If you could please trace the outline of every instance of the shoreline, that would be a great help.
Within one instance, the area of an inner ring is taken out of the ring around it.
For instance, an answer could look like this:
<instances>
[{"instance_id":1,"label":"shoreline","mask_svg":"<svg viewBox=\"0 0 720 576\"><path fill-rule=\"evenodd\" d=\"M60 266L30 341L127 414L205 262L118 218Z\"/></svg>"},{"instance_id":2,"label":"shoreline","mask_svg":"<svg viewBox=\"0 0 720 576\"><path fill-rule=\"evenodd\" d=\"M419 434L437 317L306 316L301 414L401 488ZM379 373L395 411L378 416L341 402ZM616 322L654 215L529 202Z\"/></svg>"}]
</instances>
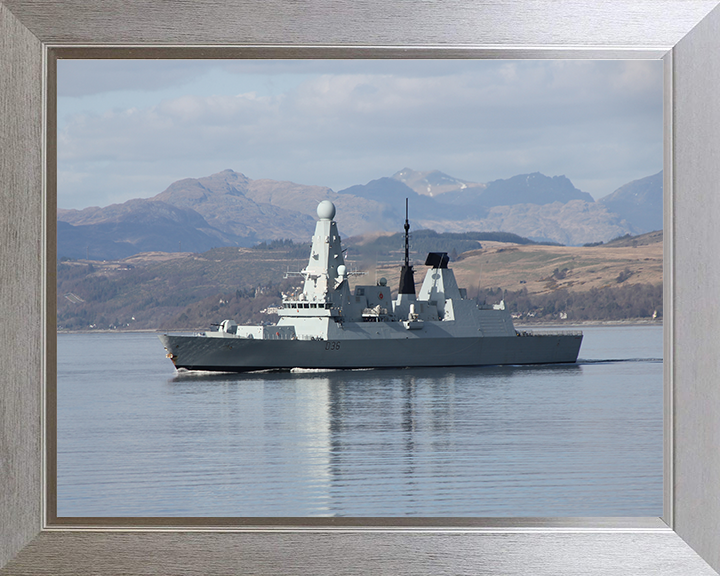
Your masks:
<instances>
[{"instance_id":1,"label":"shoreline","mask_svg":"<svg viewBox=\"0 0 720 576\"><path fill-rule=\"evenodd\" d=\"M663 319L648 319L639 318L635 319L615 320L588 320L573 322L542 321L530 322L520 322L514 323L515 328L571 328L581 326L663 326ZM169 332L198 332L205 331L208 329L149 329L99 329L77 330L57 330L56 334L78 334L101 333L155 333L157 334Z\"/></svg>"},{"instance_id":2,"label":"shoreline","mask_svg":"<svg viewBox=\"0 0 720 576\"><path fill-rule=\"evenodd\" d=\"M619 326L650 325L663 326L663 319L650 319L638 318L636 319L614 320L595 320L573 321L559 322L555 321L541 322L543 321L531 322L518 322L514 323L514 327L523 327L527 328L536 327L561 327L565 326L569 327L580 326Z\"/></svg>"}]
</instances>

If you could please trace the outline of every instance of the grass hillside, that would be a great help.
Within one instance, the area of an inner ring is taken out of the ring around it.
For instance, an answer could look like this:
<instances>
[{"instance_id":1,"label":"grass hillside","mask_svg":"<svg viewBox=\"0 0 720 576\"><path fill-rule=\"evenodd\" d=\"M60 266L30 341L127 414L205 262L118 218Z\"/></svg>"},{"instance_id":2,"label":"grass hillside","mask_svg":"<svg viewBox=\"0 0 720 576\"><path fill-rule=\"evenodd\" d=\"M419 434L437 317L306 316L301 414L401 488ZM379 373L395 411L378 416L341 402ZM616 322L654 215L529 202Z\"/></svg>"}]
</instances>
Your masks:
<instances>
[{"instance_id":1,"label":"grass hillside","mask_svg":"<svg viewBox=\"0 0 720 576\"><path fill-rule=\"evenodd\" d=\"M284 278L287 271L298 271L306 265L310 246L277 241L254 248L217 248L201 254L177 253L147 253L116 261L67 260L58 263L58 330L112 329L167 329L204 330L212 323L231 317L239 323L275 322L277 318L271 309L281 302L281 293L299 282L297 277ZM517 318L548 321L567 320L607 320L662 317L662 233L656 232L594 246L572 247L473 240L480 248L459 253L451 263L460 286L467 288L468 297L490 302L504 299ZM367 275L351 278L353 284L374 284L379 277L385 277L393 289L397 289L402 253L398 245L396 250L386 250L372 263L368 264L368 252L350 248L349 267L367 271ZM424 254L413 254L418 289L425 275Z\"/></svg>"},{"instance_id":2,"label":"grass hillside","mask_svg":"<svg viewBox=\"0 0 720 576\"><path fill-rule=\"evenodd\" d=\"M647 235L621 239L610 243L587 247L574 247L490 241L483 241L481 249L470 250L460 254L450 263L459 285L468 288L468 296L474 296L482 288L500 288L513 291L525 289L531 294L541 294L563 289L574 291L586 291L592 288L614 287L618 285L653 284L662 284L662 232L655 232ZM379 263L378 273L387 278L391 286L396 286L399 279L399 266L401 262L401 252L398 248L393 254L395 261ZM424 277L424 260L415 259L416 282L419 287Z\"/></svg>"}]
</instances>

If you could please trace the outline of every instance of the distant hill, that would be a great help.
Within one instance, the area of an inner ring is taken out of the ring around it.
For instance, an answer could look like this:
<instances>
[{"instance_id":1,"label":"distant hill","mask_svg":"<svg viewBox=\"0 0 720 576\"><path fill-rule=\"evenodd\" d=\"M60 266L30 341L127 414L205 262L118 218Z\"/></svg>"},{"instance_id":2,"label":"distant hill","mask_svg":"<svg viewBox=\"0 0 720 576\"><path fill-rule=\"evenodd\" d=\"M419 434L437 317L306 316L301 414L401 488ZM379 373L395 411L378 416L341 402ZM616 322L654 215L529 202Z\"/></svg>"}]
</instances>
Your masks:
<instances>
[{"instance_id":1,"label":"distant hill","mask_svg":"<svg viewBox=\"0 0 720 576\"><path fill-rule=\"evenodd\" d=\"M499 231L513 233L537 241L576 245L605 241L628 234L634 235L662 222L662 174L629 183L598 203L590 195L575 188L565 176L548 177L536 172L481 184L463 181L438 171L420 172L405 168L391 177L380 178L336 192L328 188L267 179L253 180L238 172L227 170L205 177L179 180L153 198L133 200L105 207L92 207L81 210L58 210L58 257L110 259L148 251L202 251L219 246L249 246L259 242L286 239L304 242L313 234L318 201L329 200L336 205L339 230L345 237L374 232L398 232L402 229L406 197L410 202L410 221L413 229L431 229L437 232Z\"/></svg>"},{"instance_id":2,"label":"distant hill","mask_svg":"<svg viewBox=\"0 0 720 576\"><path fill-rule=\"evenodd\" d=\"M405 199L408 199L413 219L420 219L439 216L450 219L457 219L460 215L456 207L446 205L429 196L419 194L402 182L393 178L384 177L371 181L364 185L356 185L340 191L338 195L343 196L350 195L383 204L387 214L392 216L392 225L397 229L399 224L404 220Z\"/></svg>"},{"instance_id":3,"label":"distant hill","mask_svg":"<svg viewBox=\"0 0 720 576\"><path fill-rule=\"evenodd\" d=\"M311 235L314 228L314 219L310 215L269 202L264 199L255 200L251 189L253 182L242 174L228 170L207 177L183 179L172 184L164 191L153 198L175 206L192 209L202 215L212 226L235 235L254 240L288 237L299 240Z\"/></svg>"},{"instance_id":4,"label":"distant hill","mask_svg":"<svg viewBox=\"0 0 720 576\"><path fill-rule=\"evenodd\" d=\"M457 256L465 252L481 249L484 241L511 243L521 245L536 244L536 242L518 235L506 232L463 232L453 233L447 232L441 233L424 229L413 231L410 236L410 257L415 260L424 261L428 252L446 252L451 256L451 260L455 260ZM344 240L344 244L352 258L365 262L374 262L379 263L389 261L396 262L402 260L404 256L404 233L399 233L387 235L382 235L371 238L357 237L351 237Z\"/></svg>"},{"instance_id":5,"label":"distant hill","mask_svg":"<svg viewBox=\"0 0 720 576\"><path fill-rule=\"evenodd\" d=\"M609 195L602 198L598 202L604 205L608 210L617 214L627 221L639 232L647 232L663 229L663 171L659 173L627 183Z\"/></svg>"},{"instance_id":6,"label":"distant hill","mask_svg":"<svg viewBox=\"0 0 720 576\"><path fill-rule=\"evenodd\" d=\"M76 210L59 211L57 228L58 244L58 257L102 259L124 258L140 252L154 251L175 252L203 252L215 246L250 246L256 241L254 237L241 237L214 228L197 212L188 208L182 208L160 201L136 199L117 205L112 205L105 208L89 208L80 211Z\"/></svg>"},{"instance_id":7,"label":"distant hill","mask_svg":"<svg viewBox=\"0 0 720 576\"><path fill-rule=\"evenodd\" d=\"M466 230L500 230L515 233L537 242L552 242L567 245L580 245L591 242L605 241L627 234L633 235L638 232L618 215L608 211L606 207L598 203L591 203L580 200L573 200L564 204L559 202L544 205L530 204L491 207L484 218L457 221L423 220L419 225L430 229L458 232Z\"/></svg>"},{"instance_id":8,"label":"distant hill","mask_svg":"<svg viewBox=\"0 0 720 576\"><path fill-rule=\"evenodd\" d=\"M292 182L264 179L252 180L234 170L226 170L208 177L182 180L173 184L154 198L175 205L192 208L205 217L212 226L243 236L252 236L261 240L288 238L305 242L314 232L317 204L323 200L331 200L343 215L342 230L344 234L358 234L374 230L384 230L395 222L395 216L389 213L387 206L372 199L337 193L326 187L297 184Z\"/></svg>"},{"instance_id":9,"label":"distant hill","mask_svg":"<svg viewBox=\"0 0 720 576\"><path fill-rule=\"evenodd\" d=\"M527 204L544 205L559 202L563 204L573 200L580 200L590 203L594 202L592 196L575 188L569 179L564 176L557 176L549 177L537 172L530 174L521 174L508 179L502 179L489 182L483 187L470 187L446 193L442 197L443 202L466 206L480 206L484 207L509 206L520 204Z\"/></svg>"},{"instance_id":10,"label":"distant hill","mask_svg":"<svg viewBox=\"0 0 720 576\"><path fill-rule=\"evenodd\" d=\"M345 216L342 229L346 235L387 229L398 217L388 213L387 207L371 200L337 194L329 188L268 180L252 180L237 172L226 170L208 177L179 180L151 199L137 199L105 207L91 207L80 210L58 210L58 257L84 258L88 254L95 259L119 258L147 251L187 251L202 252L217 246L250 246L259 242L283 238L306 241L314 231L317 204L324 199L332 200Z\"/></svg>"},{"instance_id":11,"label":"distant hill","mask_svg":"<svg viewBox=\"0 0 720 576\"><path fill-rule=\"evenodd\" d=\"M447 192L472 188L484 189L486 184L475 183L455 178L437 170L418 172L409 168L405 168L393 174L392 178L405 184L419 194L433 197Z\"/></svg>"},{"instance_id":12,"label":"distant hill","mask_svg":"<svg viewBox=\"0 0 720 576\"><path fill-rule=\"evenodd\" d=\"M445 220L459 222L465 220L481 220L488 216L490 208L502 206L564 204L573 200L581 200L588 203L594 203L592 196L575 188L565 176L548 177L538 173L520 175L504 180L496 180L484 185L462 182L438 171L418 172L406 168L389 178L381 178L364 185L358 185L342 190L339 194L349 194L388 204L398 217L402 213L396 207L404 207L404 198L409 198L413 217L422 221L429 219L435 222ZM434 184L436 190L444 190L438 195L417 192L424 188L432 191ZM555 222L556 226L563 227L562 222Z\"/></svg>"},{"instance_id":13,"label":"distant hill","mask_svg":"<svg viewBox=\"0 0 720 576\"><path fill-rule=\"evenodd\" d=\"M615 238L605 243L601 242L600 243L586 244L585 247L597 246L610 247L636 247L650 244L663 243L663 230L658 230L634 236L628 234L620 237Z\"/></svg>"}]
</instances>

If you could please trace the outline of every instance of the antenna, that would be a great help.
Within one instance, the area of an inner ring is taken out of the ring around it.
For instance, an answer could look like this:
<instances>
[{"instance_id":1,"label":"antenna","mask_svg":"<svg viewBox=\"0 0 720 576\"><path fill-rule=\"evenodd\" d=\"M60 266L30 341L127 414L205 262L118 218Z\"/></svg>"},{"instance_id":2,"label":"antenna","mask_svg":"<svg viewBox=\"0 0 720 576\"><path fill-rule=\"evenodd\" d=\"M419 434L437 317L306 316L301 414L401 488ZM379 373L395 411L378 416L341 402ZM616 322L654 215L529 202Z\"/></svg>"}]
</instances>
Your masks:
<instances>
[{"instance_id":1,"label":"antenna","mask_svg":"<svg viewBox=\"0 0 720 576\"><path fill-rule=\"evenodd\" d=\"M408 198L406 198L406 217L404 227L405 232L404 239L404 266L407 267L409 266L409 231L410 225L409 227L408 212Z\"/></svg>"}]
</instances>

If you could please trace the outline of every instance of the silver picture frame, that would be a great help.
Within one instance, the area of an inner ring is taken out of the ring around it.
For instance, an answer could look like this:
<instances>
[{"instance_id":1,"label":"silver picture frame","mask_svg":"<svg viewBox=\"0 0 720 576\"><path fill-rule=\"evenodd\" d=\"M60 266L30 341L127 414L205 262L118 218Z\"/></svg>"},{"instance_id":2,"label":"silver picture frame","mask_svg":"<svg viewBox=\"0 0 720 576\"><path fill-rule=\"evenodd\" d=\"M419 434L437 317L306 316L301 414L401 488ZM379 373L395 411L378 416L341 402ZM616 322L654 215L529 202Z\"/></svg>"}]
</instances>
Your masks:
<instances>
[{"instance_id":1,"label":"silver picture frame","mask_svg":"<svg viewBox=\"0 0 720 576\"><path fill-rule=\"evenodd\" d=\"M180 2L125 0L72 0L40 3L32 0L0 0L0 315L0 574L232 574L460 574L716 574L720 567L720 400L718 346L720 267L714 251L720 232L712 216L720 211L714 192L720 179L720 99L720 15L716 0L524 2L520 0L459 0L453 3L372 0L360 3L325 0L298 2L243 0ZM663 518L383 519L264 520L168 519L59 519L54 515L55 249L55 63L57 58L247 57L252 58L662 58L665 68L665 182L664 265L665 495Z\"/></svg>"}]
</instances>

